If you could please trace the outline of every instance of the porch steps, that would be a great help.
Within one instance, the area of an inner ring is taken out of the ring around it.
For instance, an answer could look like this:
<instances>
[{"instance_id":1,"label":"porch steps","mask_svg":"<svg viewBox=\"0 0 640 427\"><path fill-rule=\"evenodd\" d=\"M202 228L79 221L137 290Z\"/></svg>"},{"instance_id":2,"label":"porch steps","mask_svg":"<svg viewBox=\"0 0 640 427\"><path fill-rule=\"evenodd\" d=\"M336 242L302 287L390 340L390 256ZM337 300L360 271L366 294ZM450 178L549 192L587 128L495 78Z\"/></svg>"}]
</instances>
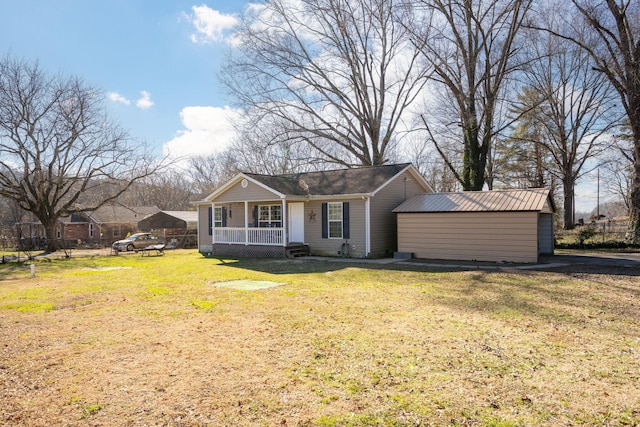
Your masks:
<instances>
[{"instance_id":1,"label":"porch steps","mask_svg":"<svg viewBox=\"0 0 640 427\"><path fill-rule=\"evenodd\" d=\"M309 246L301 243L302 244L291 244L286 247L285 253L287 258L291 258L307 256L309 255Z\"/></svg>"}]
</instances>

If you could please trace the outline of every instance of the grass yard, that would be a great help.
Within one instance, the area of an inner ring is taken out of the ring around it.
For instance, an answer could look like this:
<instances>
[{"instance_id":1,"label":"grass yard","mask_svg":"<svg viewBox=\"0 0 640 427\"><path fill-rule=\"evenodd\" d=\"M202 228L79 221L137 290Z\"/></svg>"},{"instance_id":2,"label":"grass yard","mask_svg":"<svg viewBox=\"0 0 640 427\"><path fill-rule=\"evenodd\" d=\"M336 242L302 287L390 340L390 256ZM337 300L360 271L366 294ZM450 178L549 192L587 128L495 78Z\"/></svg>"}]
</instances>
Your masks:
<instances>
[{"instance_id":1,"label":"grass yard","mask_svg":"<svg viewBox=\"0 0 640 427\"><path fill-rule=\"evenodd\" d=\"M611 274L528 271L482 271L448 272L408 270L398 267L297 260L208 260L193 251L177 250L160 257L120 256L36 261L36 277L31 279L28 264L0 264L0 425L15 426L144 426L423 426L640 425L640 278L624 270ZM285 285L257 290L236 290L216 283L244 279L279 282Z\"/></svg>"}]
</instances>

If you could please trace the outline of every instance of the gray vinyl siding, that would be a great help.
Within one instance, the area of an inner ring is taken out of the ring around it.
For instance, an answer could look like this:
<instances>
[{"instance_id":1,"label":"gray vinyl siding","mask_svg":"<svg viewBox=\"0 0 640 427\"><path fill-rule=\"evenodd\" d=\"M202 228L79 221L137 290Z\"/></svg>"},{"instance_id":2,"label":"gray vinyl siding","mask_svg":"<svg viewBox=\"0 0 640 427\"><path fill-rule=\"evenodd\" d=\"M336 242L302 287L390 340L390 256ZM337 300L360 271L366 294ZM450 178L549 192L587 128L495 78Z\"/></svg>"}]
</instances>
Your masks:
<instances>
[{"instance_id":1,"label":"gray vinyl siding","mask_svg":"<svg viewBox=\"0 0 640 427\"><path fill-rule=\"evenodd\" d=\"M553 215L548 213L540 213L538 220L539 221L538 228L538 235L539 253L543 255L550 255L554 254L554 236L553 219Z\"/></svg>"},{"instance_id":2,"label":"gray vinyl siding","mask_svg":"<svg viewBox=\"0 0 640 427\"><path fill-rule=\"evenodd\" d=\"M371 198L370 214L371 224L371 255L378 256L387 255L397 250L397 221L396 214L391 211L408 199L414 196L425 193L427 190L418 183L409 172L405 172L397 176L389 183Z\"/></svg>"},{"instance_id":3,"label":"gray vinyl siding","mask_svg":"<svg viewBox=\"0 0 640 427\"><path fill-rule=\"evenodd\" d=\"M244 216L244 203L235 203L231 204L227 203L221 203L216 200L215 206L223 206L226 210L226 227L245 227ZM249 224L253 223L252 222L252 213L251 206L249 206Z\"/></svg>"},{"instance_id":4,"label":"gray vinyl siding","mask_svg":"<svg viewBox=\"0 0 640 427\"><path fill-rule=\"evenodd\" d=\"M208 208L211 206L203 205L199 205L198 208L198 247L200 252L211 252L212 244L212 236L209 235L208 230L209 217L208 214Z\"/></svg>"},{"instance_id":5,"label":"gray vinyl siding","mask_svg":"<svg viewBox=\"0 0 640 427\"><path fill-rule=\"evenodd\" d=\"M271 200L279 200L280 198L278 195L271 191L267 190L260 186L248 180L248 184L246 188L242 188L241 182L236 183L213 200L216 204L226 202L258 201Z\"/></svg>"},{"instance_id":6,"label":"gray vinyl siding","mask_svg":"<svg viewBox=\"0 0 640 427\"><path fill-rule=\"evenodd\" d=\"M463 260L521 262L538 262L538 212L479 212L477 213L398 213L398 251L413 253L416 258Z\"/></svg>"},{"instance_id":7,"label":"gray vinyl siding","mask_svg":"<svg viewBox=\"0 0 640 427\"><path fill-rule=\"evenodd\" d=\"M329 256L337 256L342 244L346 242L346 239L334 239L322 238L322 205L323 201L311 201L305 204L305 241L309 246L312 255ZM366 256L365 235L365 201L361 199L343 200L331 200L331 202L349 202L350 234L348 241L350 248L355 244L355 249L351 248L349 257L358 258L362 258Z\"/></svg>"}]
</instances>

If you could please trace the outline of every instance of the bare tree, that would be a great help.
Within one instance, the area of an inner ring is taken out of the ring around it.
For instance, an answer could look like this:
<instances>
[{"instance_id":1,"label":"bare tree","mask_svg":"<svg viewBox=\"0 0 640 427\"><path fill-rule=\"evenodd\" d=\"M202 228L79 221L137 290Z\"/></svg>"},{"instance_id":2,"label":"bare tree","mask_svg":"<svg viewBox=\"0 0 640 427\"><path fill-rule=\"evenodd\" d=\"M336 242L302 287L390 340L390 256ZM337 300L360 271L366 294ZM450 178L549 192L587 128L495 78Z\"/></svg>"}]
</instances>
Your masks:
<instances>
[{"instance_id":1,"label":"bare tree","mask_svg":"<svg viewBox=\"0 0 640 427\"><path fill-rule=\"evenodd\" d=\"M77 211L77 203L83 194L100 190L101 197L90 205L84 205L82 210L92 210L116 198L136 181L153 173L158 168L148 162L141 146L131 143L126 132L109 120L105 113L101 94L96 90L83 84L79 78L48 75L35 64L12 59L8 55L0 63L0 195L17 202L22 209L32 212L44 226L47 239L47 251L55 251L60 247L55 235L59 219Z\"/></svg>"},{"instance_id":2,"label":"bare tree","mask_svg":"<svg viewBox=\"0 0 640 427\"><path fill-rule=\"evenodd\" d=\"M614 195L624 205L627 214L632 211L631 198L631 193L633 173L633 140L632 135L623 134L615 137L614 142L615 150L607 150L602 169L604 173L603 180L604 187L609 193Z\"/></svg>"},{"instance_id":3,"label":"bare tree","mask_svg":"<svg viewBox=\"0 0 640 427\"><path fill-rule=\"evenodd\" d=\"M191 181L197 192L204 195L208 194L231 178L239 171L235 158L230 149L221 153L197 156L190 158L188 172ZM239 151L234 148L233 152Z\"/></svg>"},{"instance_id":4,"label":"bare tree","mask_svg":"<svg viewBox=\"0 0 640 427\"><path fill-rule=\"evenodd\" d=\"M16 227L16 223L21 222L24 212L15 201L0 196L0 246L4 249L9 246L15 247L17 242Z\"/></svg>"},{"instance_id":5,"label":"bare tree","mask_svg":"<svg viewBox=\"0 0 640 427\"><path fill-rule=\"evenodd\" d=\"M399 14L404 22L411 21L413 12L410 4L397 4L392 0L272 0L250 10L258 12L246 17L238 34L239 55L230 57L222 75L225 84L240 106L246 109L251 121L258 122L267 117L282 130L279 135L289 143L309 144L321 157L323 161L345 165L379 165L388 162L388 154L396 140L393 135L401 128L408 109L420 94L430 70L417 63L421 47L410 42L407 29L397 21Z\"/></svg>"},{"instance_id":6,"label":"bare tree","mask_svg":"<svg viewBox=\"0 0 640 427\"><path fill-rule=\"evenodd\" d=\"M561 31L555 32L551 29L543 28L575 43L590 54L595 69L599 71L610 81L617 93L627 116L633 137L632 151L633 169L630 196L631 205L630 238L631 243L640 243L640 3L636 0L571 0L577 11L583 19L580 25L565 25Z\"/></svg>"},{"instance_id":7,"label":"bare tree","mask_svg":"<svg viewBox=\"0 0 640 427\"><path fill-rule=\"evenodd\" d=\"M620 123L621 115L615 104L616 95L606 76L593 70L590 58L587 52L563 38L554 35L566 21L560 22L551 9L541 11L537 17L536 22L546 22L545 27L553 31L531 34L529 46L532 58L525 70L528 93L536 95L521 98L524 102L523 108L536 124L542 127L537 143L542 145L551 158L550 172L563 184L564 229L574 229L575 199L575 185L579 178L586 172L585 167L588 161L599 155L605 148L605 140L610 136L610 132ZM553 4L553 11L557 12L558 5Z\"/></svg>"},{"instance_id":8,"label":"bare tree","mask_svg":"<svg viewBox=\"0 0 640 427\"><path fill-rule=\"evenodd\" d=\"M135 183L124 193L118 198L118 202L127 207L144 206L155 206L162 210L193 210L194 206L191 203L196 196L197 191L192 182L182 171L175 169L167 169L161 174L155 174L147 177Z\"/></svg>"},{"instance_id":9,"label":"bare tree","mask_svg":"<svg viewBox=\"0 0 640 427\"><path fill-rule=\"evenodd\" d=\"M415 137L406 143L404 149L404 155L407 160L411 162L425 179L433 191L438 192L451 192L459 190L459 184L455 177L438 153L431 149L430 144L425 144L421 137L415 133Z\"/></svg>"},{"instance_id":10,"label":"bare tree","mask_svg":"<svg viewBox=\"0 0 640 427\"><path fill-rule=\"evenodd\" d=\"M249 108L241 123L234 123L238 134L228 154L233 157L236 169L248 172L266 174L283 174L327 169L332 163L326 160L327 156L309 144L300 143L301 131L287 131L287 123L279 117L257 113L254 108ZM332 156L339 158L349 158L348 154L338 155L339 148L327 146L325 150L331 150Z\"/></svg>"},{"instance_id":11,"label":"bare tree","mask_svg":"<svg viewBox=\"0 0 640 427\"><path fill-rule=\"evenodd\" d=\"M422 0L420 4L424 10L425 22L421 28L427 28L430 33L423 35L416 29L416 38L427 42L420 45L424 58L434 71L433 79L446 89L450 104L455 110L455 116L447 117L449 128L455 130L461 143L462 161L461 168L456 167L456 162L447 156L434 132L430 131L436 148L465 190L481 190L485 182L485 172L492 142L503 127L497 120L508 76L521 65L516 59L517 48L516 39L531 4L531 0ZM434 126L426 117L423 121L428 128Z\"/></svg>"}]
</instances>

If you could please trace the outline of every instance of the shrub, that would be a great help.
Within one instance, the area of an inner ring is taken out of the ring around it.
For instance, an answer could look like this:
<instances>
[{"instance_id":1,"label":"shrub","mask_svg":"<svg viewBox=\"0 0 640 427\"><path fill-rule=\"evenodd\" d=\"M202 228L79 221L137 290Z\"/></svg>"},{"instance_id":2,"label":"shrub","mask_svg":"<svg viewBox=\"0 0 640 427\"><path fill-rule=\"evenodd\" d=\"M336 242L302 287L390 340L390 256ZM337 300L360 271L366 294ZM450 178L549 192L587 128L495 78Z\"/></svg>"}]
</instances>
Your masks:
<instances>
[{"instance_id":1,"label":"shrub","mask_svg":"<svg viewBox=\"0 0 640 427\"><path fill-rule=\"evenodd\" d=\"M591 226L586 226L581 228L578 233L576 237L576 243L581 246L584 245L585 241L590 239L596 236L597 232L596 228L594 226L590 225Z\"/></svg>"}]
</instances>

